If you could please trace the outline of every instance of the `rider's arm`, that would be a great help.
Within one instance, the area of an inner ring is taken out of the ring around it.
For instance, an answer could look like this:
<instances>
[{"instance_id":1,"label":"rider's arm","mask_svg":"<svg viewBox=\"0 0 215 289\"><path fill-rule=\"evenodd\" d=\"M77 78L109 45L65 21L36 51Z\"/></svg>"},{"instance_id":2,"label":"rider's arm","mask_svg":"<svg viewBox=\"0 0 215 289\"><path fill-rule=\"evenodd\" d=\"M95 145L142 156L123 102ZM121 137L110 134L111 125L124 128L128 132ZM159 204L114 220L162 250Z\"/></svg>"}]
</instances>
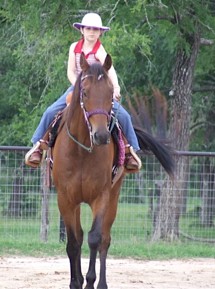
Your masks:
<instances>
[{"instance_id":1,"label":"rider's arm","mask_svg":"<svg viewBox=\"0 0 215 289\"><path fill-rule=\"evenodd\" d=\"M77 43L77 42L73 43L72 43L69 50L69 54L67 70L67 76L72 85L74 86L77 78L76 71L76 63L74 49Z\"/></svg>"}]
</instances>

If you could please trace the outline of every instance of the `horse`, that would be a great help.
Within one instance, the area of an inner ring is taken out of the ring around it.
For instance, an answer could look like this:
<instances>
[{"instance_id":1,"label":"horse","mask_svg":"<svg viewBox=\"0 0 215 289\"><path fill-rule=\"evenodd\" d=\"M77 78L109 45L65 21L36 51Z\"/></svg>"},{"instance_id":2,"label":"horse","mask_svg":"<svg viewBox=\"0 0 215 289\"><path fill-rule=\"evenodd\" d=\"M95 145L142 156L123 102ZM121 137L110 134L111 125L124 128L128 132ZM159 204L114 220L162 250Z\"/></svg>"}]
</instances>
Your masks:
<instances>
[{"instance_id":1,"label":"horse","mask_svg":"<svg viewBox=\"0 0 215 289\"><path fill-rule=\"evenodd\" d=\"M116 159L117 150L116 145L110 130L111 113L113 102L113 86L108 76L108 71L112 64L111 56L107 55L103 65L97 64L89 65L84 56L82 54L80 60L82 72L78 77L75 85L71 102L69 106L64 111L53 150L53 164L52 173L53 181L57 191L58 207L66 228L67 240L66 250L70 264L70 289L83 289L84 279L81 268L81 249L83 241L83 232L80 219L81 215L81 204L85 203L89 205L92 211L93 220L91 228L88 234L88 244L90 252L88 270L86 276L86 285L85 289L94 289L94 284L96 280L96 272L95 268L97 256L99 252L100 266L100 271L97 289L107 289L106 270L106 262L108 250L111 242L111 236L110 231L116 217L118 200L121 186L126 173L125 170L119 170L119 176L114 183L112 173L113 165ZM140 141L142 147L152 148L159 157L161 162L166 170L172 174L172 166L170 154L150 136L146 135L146 141ZM141 139L140 128L138 134Z\"/></svg>"}]
</instances>

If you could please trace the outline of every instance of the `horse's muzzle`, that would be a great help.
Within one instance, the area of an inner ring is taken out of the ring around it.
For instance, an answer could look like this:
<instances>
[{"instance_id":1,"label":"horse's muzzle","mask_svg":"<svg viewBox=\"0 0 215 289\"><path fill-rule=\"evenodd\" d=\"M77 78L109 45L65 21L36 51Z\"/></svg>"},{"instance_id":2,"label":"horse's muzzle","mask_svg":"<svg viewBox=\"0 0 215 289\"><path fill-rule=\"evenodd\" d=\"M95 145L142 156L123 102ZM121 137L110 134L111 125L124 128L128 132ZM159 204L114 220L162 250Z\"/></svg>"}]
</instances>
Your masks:
<instances>
[{"instance_id":1,"label":"horse's muzzle","mask_svg":"<svg viewBox=\"0 0 215 289\"><path fill-rule=\"evenodd\" d=\"M110 142L110 138L111 136L109 131L96 131L93 135L93 143L96 145L100 145L109 144Z\"/></svg>"}]
</instances>

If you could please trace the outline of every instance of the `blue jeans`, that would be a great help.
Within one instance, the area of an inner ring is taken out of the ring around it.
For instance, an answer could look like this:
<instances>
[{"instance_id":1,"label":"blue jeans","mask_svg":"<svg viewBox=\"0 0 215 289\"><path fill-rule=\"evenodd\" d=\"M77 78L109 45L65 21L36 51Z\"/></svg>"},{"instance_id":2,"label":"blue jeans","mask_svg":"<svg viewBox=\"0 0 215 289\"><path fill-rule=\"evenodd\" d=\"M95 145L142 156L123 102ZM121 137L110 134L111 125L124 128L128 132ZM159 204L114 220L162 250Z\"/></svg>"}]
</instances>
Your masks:
<instances>
[{"instance_id":1,"label":"blue jeans","mask_svg":"<svg viewBox=\"0 0 215 289\"><path fill-rule=\"evenodd\" d=\"M120 103L114 100L114 104L113 109L114 113L115 113L120 125L121 125L122 129L123 132L128 142L133 148L136 151L140 150L139 145L136 134L135 133L131 119L131 117L127 111L123 108Z\"/></svg>"},{"instance_id":2,"label":"blue jeans","mask_svg":"<svg viewBox=\"0 0 215 289\"><path fill-rule=\"evenodd\" d=\"M66 106L66 98L67 94L73 90L73 86L70 86L64 94L59 98L51 105L47 108L42 117L39 124L32 137L31 142L34 144L41 139L42 139L48 128L55 116L58 112L63 110ZM114 101L114 105L113 110L117 115L118 120L126 137L128 142L134 149L136 151L140 149L139 146L137 138L132 124L130 115L128 113L117 101Z\"/></svg>"},{"instance_id":3,"label":"blue jeans","mask_svg":"<svg viewBox=\"0 0 215 289\"><path fill-rule=\"evenodd\" d=\"M53 121L55 116L58 112L63 110L66 106L66 97L69 92L73 91L74 86L70 86L63 95L59 98L51 105L47 108L45 112L44 112L39 124L34 133L32 137L31 142L34 144L41 139L42 139L52 121Z\"/></svg>"}]
</instances>

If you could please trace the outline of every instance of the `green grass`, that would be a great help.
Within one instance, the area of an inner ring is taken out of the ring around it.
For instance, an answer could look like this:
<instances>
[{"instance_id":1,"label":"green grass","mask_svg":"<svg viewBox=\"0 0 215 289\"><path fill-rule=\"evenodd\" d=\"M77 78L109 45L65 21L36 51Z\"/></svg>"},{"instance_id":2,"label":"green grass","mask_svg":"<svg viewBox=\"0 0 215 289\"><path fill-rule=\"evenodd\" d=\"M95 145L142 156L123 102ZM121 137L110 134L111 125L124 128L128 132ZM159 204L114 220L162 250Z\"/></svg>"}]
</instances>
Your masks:
<instances>
[{"instance_id":1,"label":"green grass","mask_svg":"<svg viewBox=\"0 0 215 289\"><path fill-rule=\"evenodd\" d=\"M196 258L198 257L215 258L215 246L211 244L191 241L183 238L177 242L172 243L160 242L151 244L150 239L152 232L152 221L148 211L148 204L124 204L119 204L117 217L112 229L112 242L109 251L110 256L123 258L130 257L142 259L159 259L182 258ZM45 243L40 240L40 215L30 218L10 218L3 215L0 220L0 255L17 255L40 256L66 256L65 243L59 243L59 214L56 203L56 197L51 195L50 202L50 208L49 227L48 242ZM184 232L197 237L208 238L208 235L215 240L215 235L214 228L204 228L198 226L198 217L190 213L181 218L180 223L180 229ZM82 223L85 234L83 248L83 256L87 257L89 253L87 242L87 233L90 229L91 225L91 211L85 204L82 208Z\"/></svg>"},{"instance_id":2,"label":"green grass","mask_svg":"<svg viewBox=\"0 0 215 289\"><path fill-rule=\"evenodd\" d=\"M156 243L147 243L134 245L136 243L116 245L114 244L110 249L109 253L114 256L125 258L126 257L131 257L141 259L154 260L171 259L196 258L202 258L200 257L209 258L215 258L215 246L211 245L200 244L194 243L186 243L186 244L179 242L170 243L164 242L160 242Z\"/></svg>"},{"instance_id":3,"label":"green grass","mask_svg":"<svg viewBox=\"0 0 215 289\"><path fill-rule=\"evenodd\" d=\"M126 258L131 257L131 258L152 260L173 259L198 258L215 258L215 246L207 244L187 243L185 244L180 242L170 243L162 242L151 244L153 243L142 243L133 241L129 243L125 242L122 243L113 241L110 247L109 252L109 256L120 258ZM66 257L66 243L54 242L43 243L39 241L35 242L5 241L0 243L0 256L8 256L19 255L40 257L55 256L62 256ZM83 246L82 253L84 257L89 257L89 251L86 241Z\"/></svg>"}]
</instances>

